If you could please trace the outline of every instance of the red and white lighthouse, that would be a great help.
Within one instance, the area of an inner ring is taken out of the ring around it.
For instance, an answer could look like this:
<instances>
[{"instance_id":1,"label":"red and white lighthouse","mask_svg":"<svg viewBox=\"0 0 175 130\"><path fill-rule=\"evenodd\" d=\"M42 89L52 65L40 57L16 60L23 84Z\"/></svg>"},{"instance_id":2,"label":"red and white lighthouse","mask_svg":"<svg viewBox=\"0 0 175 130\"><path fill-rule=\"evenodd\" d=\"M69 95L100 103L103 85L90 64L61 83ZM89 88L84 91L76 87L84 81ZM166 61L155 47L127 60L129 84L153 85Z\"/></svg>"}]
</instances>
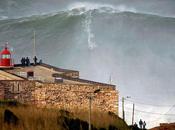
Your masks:
<instances>
[{"instance_id":1,"label":"red and white lighthouse","mask_svg":"<svg viewBox=\"0 0 175 130\"><path fill-rule=\"evenodd\" d=\"M13 65L13 61L11 57L11 53L8 49L7 44L6 44L4 49L0 52L0 68L11 68L15 65Z\"/></svg>"}]
</instances>

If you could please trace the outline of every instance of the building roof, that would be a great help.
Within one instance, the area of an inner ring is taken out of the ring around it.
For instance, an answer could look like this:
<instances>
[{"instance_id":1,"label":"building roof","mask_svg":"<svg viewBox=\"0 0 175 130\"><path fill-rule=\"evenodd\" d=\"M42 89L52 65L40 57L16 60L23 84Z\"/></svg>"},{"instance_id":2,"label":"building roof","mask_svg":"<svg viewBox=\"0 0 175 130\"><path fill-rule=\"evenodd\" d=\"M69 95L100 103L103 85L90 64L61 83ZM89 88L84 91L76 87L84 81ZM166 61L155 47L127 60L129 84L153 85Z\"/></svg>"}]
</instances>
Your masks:
<instances>
[{"instance_id":1,"label":"building roof","mask_svg":"<svg viewBox=\"0 0 175 130\"><path fill-rule=\"evenodd\" d=\"M174 130L175 128L175 123L160 123L160 126L155 127L150 129L151 130Z\"/></svg>"},{"instance_id":2,"label":"building roof","mask_svg":"<svg viewBox=\"0 0 175 130\"><path fill-rule=\"evenodd\" d=\"M56 67L45 63L44 63L40 64L40 65L47 68L52 69L59 72L78 72L80 71L66 69Z\"/></svg>"},{"instance_id":3,"label":"building roof","mask_svg":"<svg viewBox=\"0 0 175 130\"><path fill-rule=\"evenodd\" d=\"M0 80L23 80L25 79L21 77L10 73L6 72L2 70L0 70Z\"/></svg>"},{"instance_id":4,"label":"building roof","mask_svg":"<svg viewBox=\"0 0 175 130\"><path fill-rule=\"evenodd\" d=\"M34 72L35 78L34 80L41 81L47 83L54 83L56 78L58 77L62 78L63 83L62 81L61 83L70 84L83 84L96 85L100 85L109 86L113 88L115 88L115 85L108 84L104 83L97 82L79 78L79 71L66 69L59 68L54 66L43 63L42 64L38 64L36 65L32 64L29 66L23 66L20 64L16 64L13 69L9 69L5 70L8 74L15 75L15 76L20 78L27 79L27 72L32 71ZM77 76L74 76L75 75Z\"/></svg>"},{"instance_id":5,"label":"building roof","mask_svg":"<svg viewBox=\"0 0 175 130\"><path fill-rule=\"evenodd\" d=\"M78 78L74 78L62 75L56 73L52 75L54 76L52 77L60 77L66 80L69 80L82 83L92 84L101 85L108 86L115 87L115 85L104 83L94 81L85 79Z\"/></svg>"}]
</instances>

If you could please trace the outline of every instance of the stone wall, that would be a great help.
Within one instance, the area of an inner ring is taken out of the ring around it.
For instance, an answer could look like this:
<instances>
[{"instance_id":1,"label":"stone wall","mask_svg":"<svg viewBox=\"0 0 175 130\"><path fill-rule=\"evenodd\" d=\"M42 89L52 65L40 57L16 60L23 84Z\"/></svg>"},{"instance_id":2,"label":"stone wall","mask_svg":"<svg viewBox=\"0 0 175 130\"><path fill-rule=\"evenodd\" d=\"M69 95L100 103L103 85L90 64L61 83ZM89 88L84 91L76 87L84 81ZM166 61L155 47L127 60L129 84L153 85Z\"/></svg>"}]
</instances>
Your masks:
<instances>
[{"instance_id":1,"label":"stone wall","mask_svg":"<svg viewBox=\"0 0 175 130\"><path fill-rule=\"evenodd\" d=\"M4 92L4 99L15 99L21 102L30 103L34 100L34 96L33 98L32 94L35 90L36 82L25 80L21 80L17 81L17 80L12 81L14 80L10 80L8 81L0 81L2 86L3 86Z\"/></svg>"},{"instance_id":2,"label":"stone wall","mask_svg":"<svg viewBox=\"0 0 175 130\"><path fill-rule=\"evenodd\" d=\"M4 98L4 86L0 81L0 100L3 100Z\"/></svg>"},{"instance_id":3,"label":"stone wall","mask_svg":"<svg viewBox=\"0 0 175 130\"><path fill-rule=\"evenodd\" d=\"M97 109L103 111L109 111L114 112L118 114L118 93L115 89L115 88L111 86L101 85L90 85L70 84L43 84L38 82L32 81L4 81L3 84L5 84L6 91L5 92L5 99L16 99L21 102L23 103L34 104L40 107L52 107L68 109L75 109L79 108L88 109L89 105L89 96L93 96L92 105L92 109ZM99 88L101 90L97 93L92 93Z\"/></svg>"}]
</instances>

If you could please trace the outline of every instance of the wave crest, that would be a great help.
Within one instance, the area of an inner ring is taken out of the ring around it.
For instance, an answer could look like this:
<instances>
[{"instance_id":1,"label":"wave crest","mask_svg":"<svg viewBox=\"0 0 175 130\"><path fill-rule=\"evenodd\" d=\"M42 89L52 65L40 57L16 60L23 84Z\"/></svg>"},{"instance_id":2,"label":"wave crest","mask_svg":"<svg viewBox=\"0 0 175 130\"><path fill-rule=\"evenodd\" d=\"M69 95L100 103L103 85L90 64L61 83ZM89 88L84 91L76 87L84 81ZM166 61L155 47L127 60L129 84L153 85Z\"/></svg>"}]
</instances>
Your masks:
<instances>
[{"instance_id":1,"label":"wave crest","mask_svg":"<svg viewBox=\"0 0 175 130\"><path fill-rule=\"evenodd\" d=\"M100 4L90 3L82 2L78 2L73 4L72 4L68 6L67 10L71 11L71 15L80 15L87 12L92 11L98 11L100 13L113 13L128 12L136 13L137 11L136 9L132 7L128 7L125 5L121 5L115 6L107 4Z\"/></svg>"}]
</instances>

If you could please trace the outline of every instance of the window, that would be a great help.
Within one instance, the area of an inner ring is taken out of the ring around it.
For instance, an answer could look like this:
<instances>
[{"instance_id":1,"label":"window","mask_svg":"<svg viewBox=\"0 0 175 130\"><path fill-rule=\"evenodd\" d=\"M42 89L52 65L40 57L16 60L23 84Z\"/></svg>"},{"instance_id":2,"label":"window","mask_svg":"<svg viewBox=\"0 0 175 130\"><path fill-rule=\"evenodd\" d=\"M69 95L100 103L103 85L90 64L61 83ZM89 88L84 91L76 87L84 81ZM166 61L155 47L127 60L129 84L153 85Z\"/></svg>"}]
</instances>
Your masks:
<instances>
[{"instance_id":1,"label":"window","mask_svg":"<svg viewBox=\"0 0 175 130\"><path fill-rule=\"evenodd\" d=\"M10 55L2 55L2 59L10 59Z\"/></svg>"}]
</instances>

